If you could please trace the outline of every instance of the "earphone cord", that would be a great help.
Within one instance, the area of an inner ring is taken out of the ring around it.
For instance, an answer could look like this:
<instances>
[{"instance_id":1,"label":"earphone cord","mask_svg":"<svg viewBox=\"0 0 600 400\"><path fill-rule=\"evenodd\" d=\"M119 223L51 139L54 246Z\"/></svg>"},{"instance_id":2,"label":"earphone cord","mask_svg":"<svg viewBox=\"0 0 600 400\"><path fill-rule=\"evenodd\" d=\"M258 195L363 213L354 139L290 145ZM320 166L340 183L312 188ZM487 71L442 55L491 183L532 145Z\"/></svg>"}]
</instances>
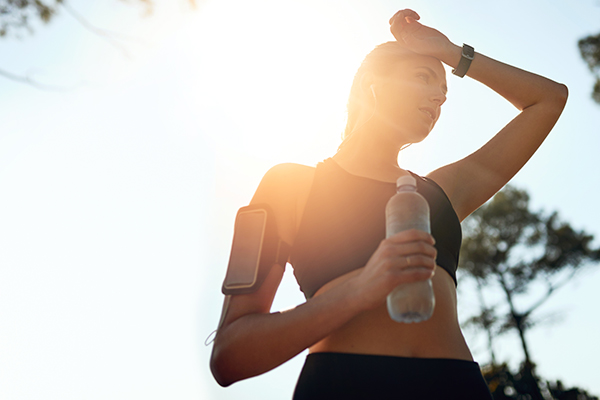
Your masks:
<instances>
[{"instance_id":1,"label":"earphone cord","mask_svg":"<svg viewBox=\"0 0 600 400\"><path fill-rule=\"evenodd\" d=\"M205 346L209 346L215 340L217 332L221 327L224 321L227 311L228 310L231 297L231 295L226 295L225 298L224 302L221 316L217 329L211 332L205 340Z\"/></svg>"}]
</instances>

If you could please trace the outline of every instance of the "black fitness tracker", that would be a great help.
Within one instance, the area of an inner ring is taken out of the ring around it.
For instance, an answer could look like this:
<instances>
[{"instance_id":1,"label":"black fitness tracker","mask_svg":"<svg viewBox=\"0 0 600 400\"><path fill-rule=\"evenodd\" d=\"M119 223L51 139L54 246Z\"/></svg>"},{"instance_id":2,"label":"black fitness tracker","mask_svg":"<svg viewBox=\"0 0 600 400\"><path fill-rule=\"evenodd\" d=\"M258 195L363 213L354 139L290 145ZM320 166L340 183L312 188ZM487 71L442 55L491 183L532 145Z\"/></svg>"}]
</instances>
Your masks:
<instances>
[{"instance_id":1,"label":"black fitness tracker","mask_svg":"<svg viewBox=\"0 0 600 400\"><path fill-rule=\"evenodd\" d=\"M473 47L467 44L463 44L461 58L457 68L452 70L452 73L457 76L462 78L467 72L474 57L475 52Z\"/></svg>"}]
</instances>

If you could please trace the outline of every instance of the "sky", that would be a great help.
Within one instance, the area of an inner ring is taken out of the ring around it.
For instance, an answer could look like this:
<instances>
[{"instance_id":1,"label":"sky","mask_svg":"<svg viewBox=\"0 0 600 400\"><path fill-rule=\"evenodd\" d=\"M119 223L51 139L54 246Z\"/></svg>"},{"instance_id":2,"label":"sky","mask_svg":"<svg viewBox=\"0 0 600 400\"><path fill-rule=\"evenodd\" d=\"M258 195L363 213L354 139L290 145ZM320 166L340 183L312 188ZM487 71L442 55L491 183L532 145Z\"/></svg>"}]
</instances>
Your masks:
<instances>
[{"instance_id":1,"label":"sky","mask_svg":"<svg viewBox=\"0 0 600 400\"><path fill-rule=\"evenodd\" d=\"M69 4L93 25L111 32L111 41L86 29L63 9L50 25L36 27L34 34L0 41L0 69L66 89L52 92L0 77L0 399L289 399L306 353L265 374L221 389L208 369L211 347L204 342L218 324L223 296L219 290L225 274L237 208L247 205L263 174L282 161L313 165L335 153L344 124L344 108L352 77L365 54L378 44L392 39L387 21L398 9L411 8L421 14L421 22L439 29L456 44L469 43L480 53L567 84L571 93L565 111L546 142L510 183L529 192L533 210L558 211L562 219L596 236L595 245L600 245L600 215L597 211L600 107L589 98L594 80L578 54L577 39L600 31L600 5L593 0L574 2L547 0L490 2L467 0L448 2L417 0L411 2L340 0L271 1L205 0L193 11L185 1L157 0L152 16L131 2L73 0ZM547 323L531 330L526 336L540 375L600 394L597 376L600 348L597 344L600 273L597 265L592 266L538 310ZM518 112L495 93L469 78L460 79L448 73L449 95L438 124L427 140L404 151L400 166L422 174L466 156L488 140ZM272 311L287 309L305 301L288 266ZM515 367L522 359L522 351L515 335L508 335L495 342L496 357ZM484 337L467 329L464 333L475 359L482 365L490 360ZM464 321L477 306L471 287L466 283L459 288L459 317Z\"/></svg>"}]
</instances>

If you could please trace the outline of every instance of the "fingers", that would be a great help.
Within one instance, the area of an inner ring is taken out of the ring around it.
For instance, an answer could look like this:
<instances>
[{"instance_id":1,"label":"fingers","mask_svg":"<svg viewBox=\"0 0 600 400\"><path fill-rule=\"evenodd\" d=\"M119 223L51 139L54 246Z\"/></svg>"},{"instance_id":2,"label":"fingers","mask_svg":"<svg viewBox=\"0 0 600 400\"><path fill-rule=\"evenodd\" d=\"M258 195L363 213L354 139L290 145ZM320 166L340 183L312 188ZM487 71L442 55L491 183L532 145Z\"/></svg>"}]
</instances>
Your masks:
<instances>
[{"instance_id":1,"label":"fingers","mask_svg":"<svg viewBox=\"0 0 600 400\"><path fill-rule=\"evenodd\" d=\"M388 241L382 244L382 252L384 257L395 258L405 258L410 257L413 259L412 264L413 266L417 264L415 256L423 256L433 260L437 255L436 249L431 244L423 242L424 241L405 243L396 243ZM411 265L411 261L409 259L406 264Z\"/></svg>"},{"instance_id":2,"label":"fingers","mask_svg":"<svg viewBox=\"0 0 600 400\"><path fill-rule=\"evenodd\" d=\"M435 240L432 235L426 232L420 230L414 229L409 229L411 230L406 230L398 233L386 239L392 242L397 243L402 243L416 241L422 241L433 245L435 244Z\"/></svg>"},{"instance_id":3,"label":"fingers","mask_svg":"<svg viewBox=\"0 0 600 400\"><path fill-rule=\"evenodd\" d=\"M419 31L423 26L417 21L421 18L417 13L411 10L401 10L394 15L390 20L390 31L396 39L399 44L412 46L414 39L413 35Z\"/></svg>"},{"instance_id":4,"label":"fingers","mask_svg":"<svg viewBox=\"0 0 600 400\"><path fill-rule=\"evenodd\" d=\"M401 21L406 21L406 17L407 17L414 20L419 20L420 16L414 11L409 9L405 9L397 12L390 18L389 23L391 25L393 24L396 19L398 19Z\"/></svg>"},{"instance_id":5,"label":"fingers","mask_svg":"<svg viewBox=\"0 0 600 400\"><path fill-rule=\"evenodd\" d=\"M423 268L407 268L397 272L397 275L400 279L401 283L409 283L426 280L432 278L434 274L434 270L427 269Z\"/></svg>"},{"instance_id":6,"label":"fingers","mask_svg":"<svg viewBox=\"0 0 600 400\"><path fill-rule=\"evenodd\" d=\"M425 269L429 274L436 267L436 261L437 251L433 245L433 238L428 234L421 231L413 230L405 233L396 235L383 241L380 246L378 258L384 261L388 267L399 270L410 269Z\"/></svg>"},{"instance_id":7,"label":"fingers","mask_svg":"<svg viewBox=\"0 0 600 400\"><path fill-rule=\"evenodd\" d=\"M358 286L369 300L365 304L377 305L381 303L392 289L400 284L427 280L433 277L436 267L436 261L437 251L434 246L435 241L431 235L425 232L414 229L401 232L382 241L365 266L357 277Z\"/></svg>"},{"instance_id":8,"label":"fingers","mask_svg":"<svg viewBox=\"0 0 600 400\"><path fill-rule=\"evenodd\" d=\"M427 256L418 254L416 255L412 255L386 259L382 266L384 271L382 276L387 276L386 281L391 289L400 283L412 282L420 280L430 279L434 274L436 266L434 258Z\"/></svg>"},{"instance_id":9,"label":"fingers","mask_svg":"<svg viewBox=\"0 0 600 400\"><path fill-rule=\"evenodd\" d=\"M435 257L426 256L422 255L416 255L412 255L403 257L398 261L398 270L403 273L408 272L414 270L418 270L425 271L427 275L431 275L432 271L436 268Z\"/></svg>"}]
</instances>

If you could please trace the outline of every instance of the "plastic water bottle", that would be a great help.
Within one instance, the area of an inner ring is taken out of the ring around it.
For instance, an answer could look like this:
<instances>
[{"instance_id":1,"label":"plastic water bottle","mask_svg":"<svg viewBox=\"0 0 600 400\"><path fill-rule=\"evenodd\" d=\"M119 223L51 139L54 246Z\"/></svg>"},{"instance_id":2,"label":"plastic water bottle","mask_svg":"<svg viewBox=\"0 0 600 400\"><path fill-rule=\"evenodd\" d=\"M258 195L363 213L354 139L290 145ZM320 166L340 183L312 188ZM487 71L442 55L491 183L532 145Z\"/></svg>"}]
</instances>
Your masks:
<instances>
[{"instance_id":1,"label":"plastic water bottle","mask_svg":"<svg viewBox=\"0 0 600 400\"><path fill-rule=\"evenodd\" d=\"M397 183L397 193L391 197L386 206L386 238L405 230L416 229L430 233L430 227L429 206L424 197L417 193L416 182L415 178L409 175L398 178ZM389 315L394 321L406 323L421 322L429 319L433 313L435 302L431 278L426 280L398 285L387 297L387 306Z\"/></svg>"}]
</instances>

